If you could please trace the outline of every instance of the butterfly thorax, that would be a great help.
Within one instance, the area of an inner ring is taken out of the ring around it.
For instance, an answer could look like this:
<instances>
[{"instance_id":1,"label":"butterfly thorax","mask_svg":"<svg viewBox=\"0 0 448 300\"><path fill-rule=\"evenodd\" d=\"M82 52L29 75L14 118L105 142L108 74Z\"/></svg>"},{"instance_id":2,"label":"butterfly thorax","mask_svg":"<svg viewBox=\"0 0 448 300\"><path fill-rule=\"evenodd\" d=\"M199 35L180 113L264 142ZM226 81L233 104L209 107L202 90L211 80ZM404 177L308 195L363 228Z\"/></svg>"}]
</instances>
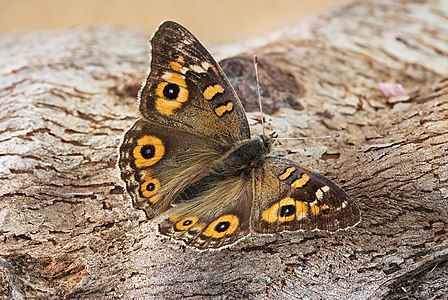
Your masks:
<instances>
[{"instance_id":1,"label":"butterfly thorax","mask_svg":"<svg viewBox=\"0 0 448 300\"><path fill-rule=\"evenodd\" d=\"M269 136L261 135L243 141L238 143L225 153L216 165L212 168L214 172L226 177L237 176L249 177L252 170L263 163L267 155L271 151L272 140Z\"/></svg>"}]
</instances>

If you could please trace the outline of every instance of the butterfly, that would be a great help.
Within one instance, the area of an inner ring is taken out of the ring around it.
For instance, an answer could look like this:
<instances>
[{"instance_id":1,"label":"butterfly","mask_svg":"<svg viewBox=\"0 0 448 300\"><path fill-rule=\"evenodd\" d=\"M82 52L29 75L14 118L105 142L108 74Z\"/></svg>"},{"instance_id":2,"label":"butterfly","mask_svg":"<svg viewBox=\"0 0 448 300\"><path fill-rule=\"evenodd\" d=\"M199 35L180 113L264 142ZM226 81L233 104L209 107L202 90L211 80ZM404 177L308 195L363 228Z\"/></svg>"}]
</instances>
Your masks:
<instances>
[{"instance_id":1,"label":"butterfly","mask_svg":"<svg viewBox=\"0 0 448 300\"><path fill-rule=\"evenodd\" d=\"M119 166L121 170L121 176L131 197L134 207L144 210L149 220L161 215L165 216L158 226L160 233L200 250L224 248L251 234L270 234L284 231L319 230L334 231L356 225L360 220L360 212L357 206L340 187L324 176L305 168L290 160L269 155L274 140L272 135L251 136L249 125L241 102L219 65L205 48L187 29L172 21L166 21L158 27L150 42L150 72L139 93L139 108L142 116L126 133L120 148Z\"/></svg>"}]
</instances>

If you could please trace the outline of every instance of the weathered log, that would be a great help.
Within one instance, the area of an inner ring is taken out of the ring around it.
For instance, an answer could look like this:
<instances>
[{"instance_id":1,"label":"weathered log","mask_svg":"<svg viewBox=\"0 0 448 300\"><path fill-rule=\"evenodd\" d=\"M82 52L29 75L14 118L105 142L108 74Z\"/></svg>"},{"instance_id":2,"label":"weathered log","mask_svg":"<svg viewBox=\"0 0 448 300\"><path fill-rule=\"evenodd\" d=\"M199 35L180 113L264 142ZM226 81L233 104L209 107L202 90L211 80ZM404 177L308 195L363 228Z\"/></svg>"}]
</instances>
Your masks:
<instances>
[{"instance_id":1,"label":"weathered log","mask_svg":"<svg viewBox=\"0 0 448 300\"><path fill-rule=\"evenodd\" d=\"M222 64L249 111L253 132L259 132L251 55L259 55L262 90L270 127L283 137L314 136L341 133L339 139L282 143L275 152L323 172L340 184L360 205L363 220L361 226L332 234L324 232L287 233L270 236L253 236L229 249L218 252L197 252L156 235L156 222L146 222L144 213L133 208L123 188L116 165L118 144L125 131L138 117L136 94L147 70L147 35L132 30L100 28L81 28L25 34L3 34L0 38L0 226L2 233L0 244L0 295L7 299L57 298L88 299L209 299L232 298L268 299L432 299L445 297L448 291L448 7L445 1L353 1L281 32L251 41L214 50L225 59ZM380 82L402 83L410 97L387 98L377 89Z\"/></svg>"}]
</instances>

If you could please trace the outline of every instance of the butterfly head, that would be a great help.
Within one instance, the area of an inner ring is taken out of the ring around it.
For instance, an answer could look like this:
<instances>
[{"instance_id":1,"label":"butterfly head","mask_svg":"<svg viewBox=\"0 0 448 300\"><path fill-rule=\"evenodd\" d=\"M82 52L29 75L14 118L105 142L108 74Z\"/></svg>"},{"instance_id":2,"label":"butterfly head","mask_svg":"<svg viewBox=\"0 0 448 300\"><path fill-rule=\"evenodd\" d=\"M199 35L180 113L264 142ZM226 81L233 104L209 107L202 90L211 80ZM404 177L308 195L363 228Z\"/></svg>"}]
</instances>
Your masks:
<instances>
[{"instance_id":1,"label":"butterfly head","mask_svg":"<svg viewBox=\"0 0 448 300\"><path fill-rule=\"evenodd\" d=\"M274 132L268 135L264 135L264 134L259 136L261 140L263 148L263 152L268 153L271 151L275 138L278 135Z\"/></svg>"},{"instance_id":2,"label":"butterfly head","mask_svg":"<svg viewBox=\"0 0 448 300\"><path fill-rule=\"evenodd\" d=\"M264 149L267 154L271 152L272 147L275 141L278 136L276 132L273 132L268 135L264 134L260 135L261 140L263 143L263 147Z\"/></svg>"}]
</instances>

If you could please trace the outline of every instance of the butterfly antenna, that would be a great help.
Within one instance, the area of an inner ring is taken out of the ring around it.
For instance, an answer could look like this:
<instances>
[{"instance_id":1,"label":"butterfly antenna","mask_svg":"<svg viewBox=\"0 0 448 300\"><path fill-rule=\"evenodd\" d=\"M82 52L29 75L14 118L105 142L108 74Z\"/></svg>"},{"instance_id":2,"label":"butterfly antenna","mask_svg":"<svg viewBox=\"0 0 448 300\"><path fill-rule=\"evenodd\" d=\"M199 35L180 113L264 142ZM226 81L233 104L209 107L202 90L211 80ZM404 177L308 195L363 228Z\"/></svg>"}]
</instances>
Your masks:
<instances>
[{"instance_id":1,"label":"butterfly antenna","mask_svg":"<svg viewBox=\"0 0 448 300\"><path fill-rule=\"evenodd\" d=\"M263 135L265 135L264 118L264 116L262 106L262 101L260 88L258 70L258 60L256 55L253 56L253 61L255 72L256 84L258 96L258 100L261 118L262 129Z\"/></svg>"},{"instance_id":2,"label":"butterfly antenna","mask_svg":"<svg viewBox=\"0 0 448 300\"><path fill-rule=\"evenodd\" d=\"M339 133L335 133L333 134L324 136L306 137L287 138L274 138L274 140L299 140L316 139L335 139L339 137L340 135Z\"/></svg>"}]
</instances>

